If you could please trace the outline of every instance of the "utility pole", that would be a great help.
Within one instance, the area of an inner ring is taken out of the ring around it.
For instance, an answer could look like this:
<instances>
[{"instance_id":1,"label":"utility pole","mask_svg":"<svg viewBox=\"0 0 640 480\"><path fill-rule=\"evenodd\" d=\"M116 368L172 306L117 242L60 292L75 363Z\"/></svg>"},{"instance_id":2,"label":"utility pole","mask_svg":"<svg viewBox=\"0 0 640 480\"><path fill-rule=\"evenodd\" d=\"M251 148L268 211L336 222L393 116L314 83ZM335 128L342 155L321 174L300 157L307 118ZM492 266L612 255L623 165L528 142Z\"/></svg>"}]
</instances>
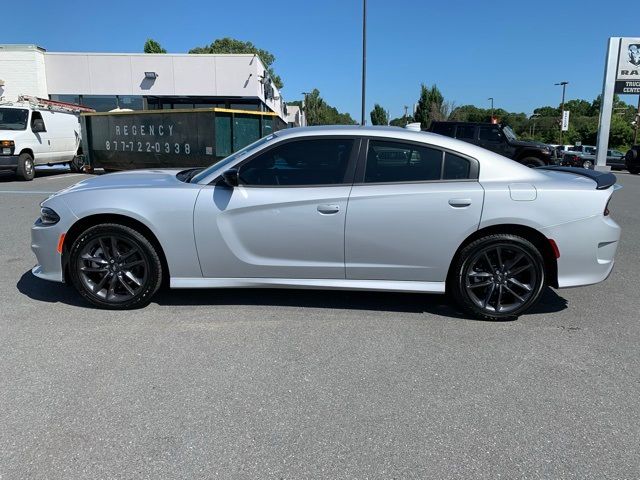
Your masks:
<instances>
[{"instance_id":1,"label":"utility pole","mask_svg":"<svg viewBox=\"0 0 640 480\"><path fill-rule=\"evenodd\" d=\"M491 115L490 119L491 123L493 123L494 113L494 99L493 97L489 97L488 100L490 100L491 104Z\"/></svg>"},{"instance_id":2,"label":"utility pole","mask_svg":"<svg viewBox=\"0 0 640 480\"><path fill-rule=\"evenodd\" d=\"M407 117L408 111L408 107L406 104L404 107L404 120L405 126L407 123Z\"/></svg>"},{"instance_id":3,"label":"utility pole","mask_svg":"<svg viewBox=\"0 0 640 480\"><path fill-rule=\"evenodd\" d=\"M562 91L561 112L560 134L560 145L563 145L563 137L562 122L562 118L564 114L564 107L565 99L566 85L570 82L564 81L554 84L557 86L562 86Z\"/></svg>"},{"instance_id":4,"label":"utility pole","mask_svg":"<svg viewBox=\"0 0 640 480\"><path fill-rule=\"evenodd\" d=\"M362 86L361 125L365 125L366 121L365 114L366 78L366 20L367 0L363 0L363 23L362 27L363 33L362 63Z\"/></svg>"}]
</instances>

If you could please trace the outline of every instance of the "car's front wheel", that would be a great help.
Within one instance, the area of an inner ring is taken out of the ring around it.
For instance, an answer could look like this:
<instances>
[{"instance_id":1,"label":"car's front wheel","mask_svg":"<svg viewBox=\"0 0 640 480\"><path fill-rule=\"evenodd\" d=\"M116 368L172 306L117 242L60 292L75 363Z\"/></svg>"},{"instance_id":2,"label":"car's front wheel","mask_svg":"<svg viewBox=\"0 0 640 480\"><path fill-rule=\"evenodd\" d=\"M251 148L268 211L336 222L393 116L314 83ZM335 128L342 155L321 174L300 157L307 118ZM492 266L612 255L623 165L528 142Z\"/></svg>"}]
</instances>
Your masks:
<instances>
[{"instance_id":1,"label":"car's front wheel","mask_svg":"<svg viewBox=\"0 0 640 480\"><path fill-rule=\"evenodd\" d=\"M158 253L152 243L141 233L129 227L118 224L101 224L89 228L79 235L71 247L69 254L69 271L72 283L82 296L91 303L101 308L114 309L128 309L146 306L160 286L162 278L162 264Z\"/></svg>"},{"instance_id":2,"label":"car's front wheel","mask_svg":"<svg viewBox=\"0 0 640 480\"><path fill-rule=\"evenodd\" d=\"M456 258L453 273L448 286L456 302L465 310L478 318L494 320L505 320L515 318L537 303L545 284L545 271L543 258L537 247L524 238L510 234L496 234L484 237L474 241L465 247Z\"/></svg>"},{"instance_id":3,"label":"car's front wheel","mask_svg":"<svg viewBox=\"0 0 640 480\"><path fill-rule=\"evenodd\" d=\"M591 160L584 160L582 164L582 167L586 169L593 169L594 164L593 163Z\"/></svg>"}]
</instances>

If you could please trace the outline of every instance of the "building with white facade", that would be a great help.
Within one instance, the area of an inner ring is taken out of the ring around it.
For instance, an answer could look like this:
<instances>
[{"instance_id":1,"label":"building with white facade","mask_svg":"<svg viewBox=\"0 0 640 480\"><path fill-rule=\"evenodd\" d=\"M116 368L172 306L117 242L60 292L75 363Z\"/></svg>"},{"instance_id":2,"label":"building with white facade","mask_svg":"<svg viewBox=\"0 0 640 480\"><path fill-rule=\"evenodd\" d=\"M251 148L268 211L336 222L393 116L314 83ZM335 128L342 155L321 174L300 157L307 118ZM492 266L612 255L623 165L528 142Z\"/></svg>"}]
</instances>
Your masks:
<instances>
[{"instance_id":1,"label":"building with white facade","mask_svg":"<svg viewBox=\"0 0 640 480\"><path fill-rule=\"evenodd\" d=\"M303 124L303 115L297 110L288 116L286 105L258 56L249 54L168 54L49 52L35 45L0 45L0 97L7 101L15 101L20 94L85 105L99 111L109 111L117 108L133 110L219 108L273 112L285 123L295 127Z\"/></svg>"}]
</instances>

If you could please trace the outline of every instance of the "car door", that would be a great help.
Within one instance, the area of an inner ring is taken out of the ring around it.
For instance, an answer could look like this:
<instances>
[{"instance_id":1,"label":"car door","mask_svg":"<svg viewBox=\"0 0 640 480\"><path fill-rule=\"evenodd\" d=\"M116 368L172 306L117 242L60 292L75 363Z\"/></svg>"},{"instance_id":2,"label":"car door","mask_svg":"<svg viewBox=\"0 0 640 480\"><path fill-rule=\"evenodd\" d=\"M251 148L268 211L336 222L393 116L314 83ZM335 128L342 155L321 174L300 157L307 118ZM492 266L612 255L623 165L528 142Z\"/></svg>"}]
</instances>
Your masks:
<instances>
[{"instance_id":1,"label":"car door","mask_svg":"<svg viewBox=\"0 0 640 480\"><path fill-rule=\"evenodd\" d=\"M281 141L257 153L238 166L238 187L231 188L221 181L203 188L197 199L194 215L195 237L203 276L210 278L321 278L344 279L344 227L347 203L352 184L359 143L354 137L307 137Z\"/></svg>"},{"instance_id":2,"label":"car door","mask_svg":"<svg viewBox=\"0 0 640 480\"><path fill-rule=\"evenodd\" d=\"M345 256L347 279L443 282L452 258L460 243L479 227L484 191L478 181L478 162L463 155L418 143L369 139L362 147L356 180L349 198L345 237Z\"/></svg>"}]
</instances>

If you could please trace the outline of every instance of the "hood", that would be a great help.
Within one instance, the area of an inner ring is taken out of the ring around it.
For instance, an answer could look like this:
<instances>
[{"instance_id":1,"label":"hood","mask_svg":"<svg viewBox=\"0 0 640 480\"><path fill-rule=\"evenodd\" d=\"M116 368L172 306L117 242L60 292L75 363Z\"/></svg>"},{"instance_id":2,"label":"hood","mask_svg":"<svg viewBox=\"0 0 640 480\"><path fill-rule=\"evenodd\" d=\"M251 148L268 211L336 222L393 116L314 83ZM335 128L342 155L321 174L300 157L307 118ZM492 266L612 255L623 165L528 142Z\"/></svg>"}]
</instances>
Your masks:
<instances>
[{"instance_id":1,"label":"hood","mask_svg":"<svg viewBox=\"0 0 640 480\"><path fill-rule=\"evenodd\" d=\"M83 180L69 187L58 192L53 196L67 193L90 190L113 189L165 188L184 183L175 177L180 170L171 170L167 169L163 170L158 169L156 170L139 170L127 171L96 176Z\"/></svg>"}]
</instances>

